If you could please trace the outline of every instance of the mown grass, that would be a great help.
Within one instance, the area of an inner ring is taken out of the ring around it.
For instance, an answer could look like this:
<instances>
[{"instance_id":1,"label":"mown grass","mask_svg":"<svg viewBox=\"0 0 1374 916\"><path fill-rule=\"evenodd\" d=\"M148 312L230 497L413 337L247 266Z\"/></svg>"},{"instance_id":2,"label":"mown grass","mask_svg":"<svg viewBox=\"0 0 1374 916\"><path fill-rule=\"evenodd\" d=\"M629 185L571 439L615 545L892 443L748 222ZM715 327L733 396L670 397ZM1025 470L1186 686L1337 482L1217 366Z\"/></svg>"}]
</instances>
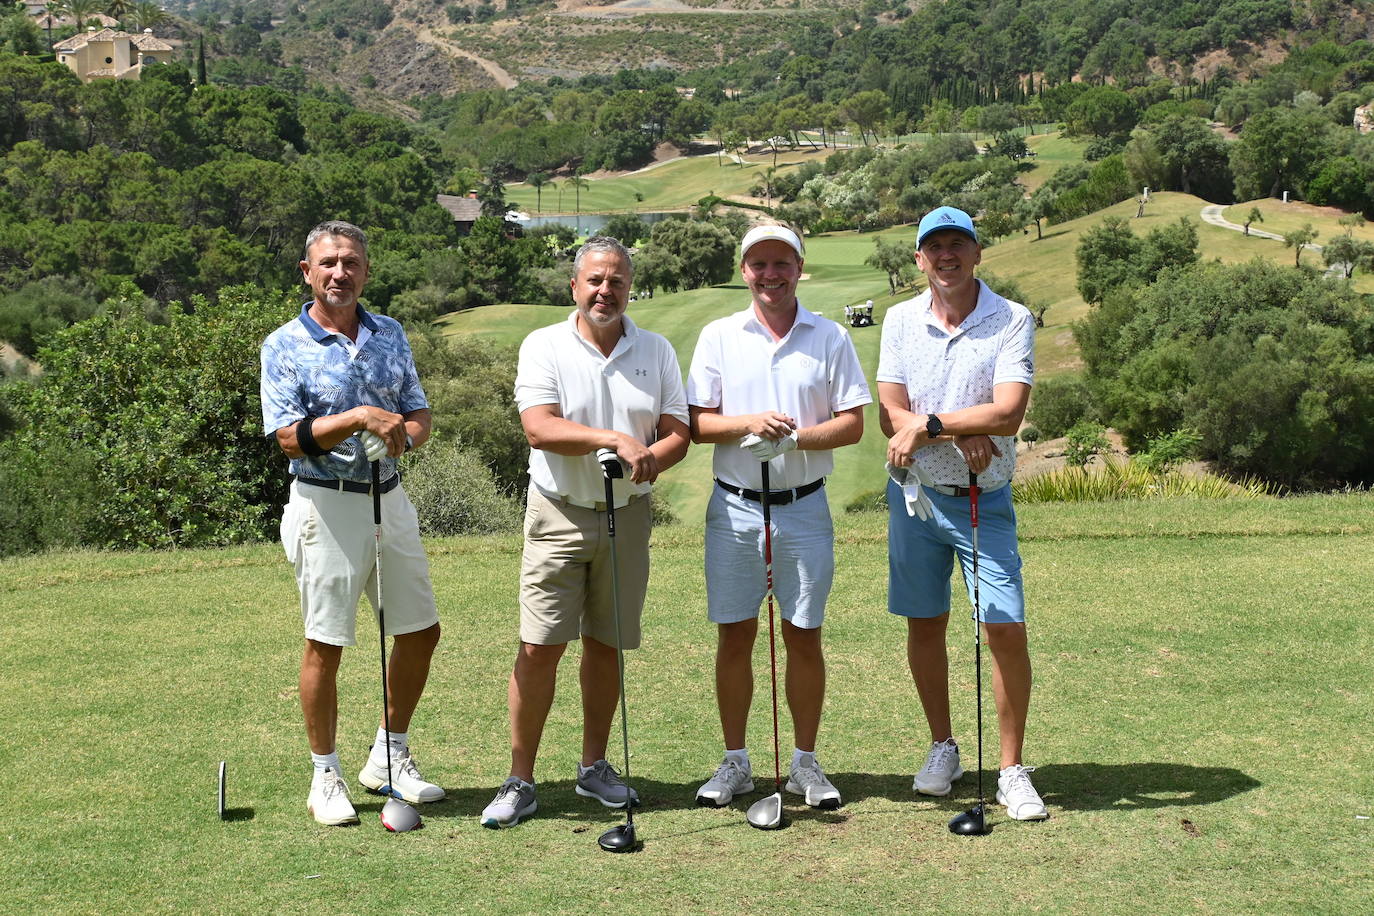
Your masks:
<instances>
[{"instance_id":1,"label":"mown grass","mask_svg":"<svg viewBox=\"0 0 1374 916\"><path fill-rule=\"evenodd\" d=\"M741 802L722 810L696 808L692 794L721 754L710 681L714 636L704 617L700 525L680 525L656 531L644 648L627 658L633 773L646 802L636 817L645 850L620 858L599 852L594 837L621 817L573 794L570 773L578 747L575 647L564 664L540 759L541 813L513 831L483 831L475 817L507 770L505 686L515 648L518 538L446 538L427 545L446 632L412 736L425 771L448 788L449 800L424 808L424 830L391 836L377 824L378 799L360 795L361 827L321 829L303 811L308 768L295 690L300 629L293 580L277 546L153 554L59 554L0 562L6 640L0 646L0 710L16 731L0 752L7 809L0 851L12 875L7 913L244 912L883 912L1248 913L1361 911L1374 893L1368 862L1373 792L1369 659L1374 643L1366 591L1374 570L1374 495L1361 495L1213 502L1181 500L1019 507L1037 682L1027 752L1053 816L1045 824L1014 824L994 807L992 835L976 840L950 836L944 823L971 802L972 772L944 800L915 796L909 787L927 738L904 659L904 627L885 612L885 517L874 513L838 518L836 580L825 631L831 679L819 753L847 801L834 813L790 808L791 826L775 834L749 829ZM364 621L341 669L340 751L350 771L358 765L378 720L375 629ZM972 753L972 657L964 619L949 635L956 731ZM757 767L769 769L766 680L760 681L749 736ZM215 817L215 768L228 760L230 821ZM996 730L989 722L987 755L996 759Z\"/></svg>"}]
</instances>

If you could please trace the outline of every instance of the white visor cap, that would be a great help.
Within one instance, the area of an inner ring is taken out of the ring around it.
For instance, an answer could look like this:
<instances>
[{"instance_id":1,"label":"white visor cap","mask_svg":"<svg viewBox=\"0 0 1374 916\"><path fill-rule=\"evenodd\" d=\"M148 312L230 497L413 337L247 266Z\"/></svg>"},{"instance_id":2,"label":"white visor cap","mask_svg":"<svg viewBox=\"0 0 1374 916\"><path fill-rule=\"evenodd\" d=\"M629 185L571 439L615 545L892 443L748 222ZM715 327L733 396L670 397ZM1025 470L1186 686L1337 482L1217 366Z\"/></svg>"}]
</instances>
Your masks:
<instances>
[{"instance_id":1,"label":"white visor cap","mask_svg":"<svg viewBox=\"0 0 1374 916\"><path fill-rule=\"evenodd\" d=\"M756 244L763 241L774 240L783 242L795 251L799 260L804 259L804 252L802 243L797 234L787 227L778 225L759 225L750 229L742 239L740 250L740 259L744 259L750 249Z\"/></svg>"}]
</instances>

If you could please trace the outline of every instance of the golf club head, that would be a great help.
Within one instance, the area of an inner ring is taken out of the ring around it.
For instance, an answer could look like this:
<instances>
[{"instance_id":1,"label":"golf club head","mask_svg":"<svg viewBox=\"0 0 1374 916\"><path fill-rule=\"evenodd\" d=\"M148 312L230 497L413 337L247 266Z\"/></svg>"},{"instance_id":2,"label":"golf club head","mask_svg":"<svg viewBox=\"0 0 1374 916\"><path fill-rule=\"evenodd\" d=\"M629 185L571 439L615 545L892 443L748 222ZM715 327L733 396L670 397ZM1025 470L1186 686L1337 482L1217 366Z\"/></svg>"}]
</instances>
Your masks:
<instances>
[{"instance_id":1,"label":"golf club head","mask_svg":"<svg viewBox=\"0 0 1374 916\"><path fill-rule=\"evenodd\" d=\"M618 825L604 832L598 839L598 844L602 850L615 853L626 853L638 850L641 845L638 841L634 824L629 823Z\"/></svg>"},{"instance_id":2,"label":"golf club head","mask_svg":"<svg viewBox=\"0 0 1374 916\"><path fill-rule=\"evenodd\" d=\"M987 835L990 831L986 822L984 805L980 803L972 808L956 816L949 821L948 828L951 833L959 835L972 836Z\"/></svg>"},{"instance_id":3,"label":"golf club head","mask_svg":"<svg viewBox=\"0 0 1374 916\"><path fill-rule=\"evenodd\" d=\"M422 827L422 821L417 811L407 803L397 798L392 797L386 802L381 811L381 822L386 829L391 832L408 832Z\"/></svg>"},{"instance_id":4,"label":"golf club head","mask_svg":"<svg viewBox=\"0 0 1374 916\"><path fill-rule=\"evenodd\" d=\"M780 792L759 800L749 807L746 814L748 822L753 826L759 829L770 830L779 829L785 826L783 814L783 800Z\"/></svg>"}]
</instances>

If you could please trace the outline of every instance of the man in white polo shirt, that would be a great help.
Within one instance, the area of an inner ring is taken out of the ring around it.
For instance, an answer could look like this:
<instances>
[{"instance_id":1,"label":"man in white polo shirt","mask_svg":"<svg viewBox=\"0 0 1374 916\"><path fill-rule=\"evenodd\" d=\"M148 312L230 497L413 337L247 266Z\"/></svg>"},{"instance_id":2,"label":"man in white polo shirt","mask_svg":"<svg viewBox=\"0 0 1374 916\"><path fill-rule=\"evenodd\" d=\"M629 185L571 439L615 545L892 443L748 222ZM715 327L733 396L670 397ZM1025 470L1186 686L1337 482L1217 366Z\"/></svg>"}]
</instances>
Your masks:
<instances>
[{"instance_id":1,"label":"man in white polo shirt","mask_svg":"<svg viewBox=\"0 0 1374 916\"><path fill-rule=\"evenodd\" d=\"M858 442L863 432L863 407L872 400L852 343L843 327L802 307L795 296L805 253L798 233L782 225L761 225L750 230L741 242L741 272L753 296L749 308L706 325L700 336L689 373L688 395L693 441L714 443L713 471L716 481L707 512L705 558L709 619L717 625L716 690L725 746L724 761L697 793L699 805L722 806L754 788L746 745L746 729L753 692L752 654L765 587L761 460L769 460L775 593L781 608L786 659L786 695L796 735L787 789L815 807L836 808L842 800L816 760L815 750L824 697L825 670L820 631L834 570L833 529L823 485L833 466L832 449Z\"/></svg>"},{"instance_id":2,"label":"man in white polo shirt","mask_svg":"<svg viewBox=\"0 0 1374 916\"><path fill-rule=\"evenodd\" d=\"M1023 589L1010 482L1015 466L1014 438L1027 406L1033 378L1034 320L1027 309L996 294L973 275L982 251L970 216L954 207L940 207L927 214L919 224L915 260L930 282L927 292L890 308L883 325L878 377L881 428L889 438L888 460L898 474L915 465L935 483L913 503L894 482L889 484L889 611L908 620L908 660L933 740L924 765L913 779L916 792L943 797L963 772L951 725L946 644L954 557L959 556L971 597L970 472L976 474L979 491L980 615L993 663L1001 761L997 798L1014 820L1044 819L1048 814L1021 761L1031 684Z\"/></svg>"},{"instance_id":3,"label":"man in white polo shirt","mask_svg":"<svg viewBox=\"0 0 1374 916\"><path fill-rule=\"evenodd\" d=\"M612 718L620 695L604 483L596 452L612 448L626 466L626 477L614 481L623 648L637 648L649 569L650 489L659 474L683 458L689 445L688 414L676 353L665 338L638 328L625 314L631 288L632 266L629 252L614 238L595 237L583 245L576 256L571 287L577 308L565 322L530 333L521 346L514 392L531 449L529 490L520 586L520 645L508 689L512 748L510 775L480 817L483 827L512 827L537 809L533 766L554 693L557 667L568 642L582 639L580 678L583 712L583 743L575 791L614 809L639 800L605 759Z\"/></svg>"}]
</instances>

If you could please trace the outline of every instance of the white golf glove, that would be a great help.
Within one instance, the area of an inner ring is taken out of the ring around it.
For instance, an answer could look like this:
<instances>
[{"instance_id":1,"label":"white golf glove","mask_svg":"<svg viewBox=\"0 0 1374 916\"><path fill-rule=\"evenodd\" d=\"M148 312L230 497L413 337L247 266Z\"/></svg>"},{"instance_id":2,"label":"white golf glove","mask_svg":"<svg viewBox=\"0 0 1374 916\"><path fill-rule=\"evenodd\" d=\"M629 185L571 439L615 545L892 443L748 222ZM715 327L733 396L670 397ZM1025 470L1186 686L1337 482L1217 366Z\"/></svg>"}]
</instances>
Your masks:
<instances>
[{"instance_id":1,"label":"white golf glove","mask_svg":"<svg viewBox=\"0 0 1374 916\"><path fill-rule=\"evenodd\" d=\"M934 481L930 474L914 462L909 468L898 468L887 462L886 469L891 479L901 488L908 516L917 516L923 521L929 520L933 515L933 505L921 486L934 486Z\"/></svg>"},{"instance_id":2,"label":"white golf glove","mask_svg":"<svg viewBox=\"0 0 1374 916\"><path fill-rule=\"evenodd\" d=\"M369 462L377 461L386 456L388 450L385 441L370 431L365 430L358 434Z\"/></svg>"},{"instance_id":3,"label":"white golf glove","mask_svg":"<svg viewBox=\"0 0 1374 916\"><path fill-rule=\"evenodd\" d=\"M797 448L797 434L794 429L788 435L777 440L773 440L753 434L749 434L741 440L741 446L749 451L758 461L770 461L775 458Z\"/></svg>"}]
</instances>

